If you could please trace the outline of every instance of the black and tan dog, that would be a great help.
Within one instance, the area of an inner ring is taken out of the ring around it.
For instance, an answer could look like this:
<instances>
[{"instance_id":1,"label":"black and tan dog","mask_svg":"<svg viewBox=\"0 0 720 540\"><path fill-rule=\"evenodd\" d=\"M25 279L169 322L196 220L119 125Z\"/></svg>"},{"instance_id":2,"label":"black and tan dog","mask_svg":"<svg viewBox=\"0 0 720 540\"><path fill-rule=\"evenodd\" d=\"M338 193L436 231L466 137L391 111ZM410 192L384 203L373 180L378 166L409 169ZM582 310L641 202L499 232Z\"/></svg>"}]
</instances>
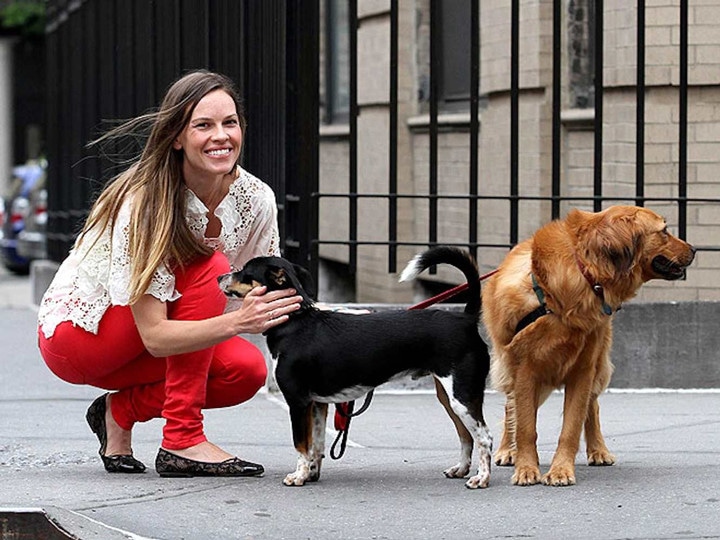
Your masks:
<instances>
[{"instance_id":1,"label":"black and tan dog","mask_svg":"<svg viewBox=\"0 0 720 540\"><path fill-rule=\"evenodd\" d=\"M289 407L294 444L299 454L296 470L285 477L284 483L289 486L299 486L319 479L325 444L325 429L328 404L353 400L391 379L404 375L430 374L434 376L437 395L453 421L460 439L461 455L458 463L443 472L447 478L463 478L470 472L474 444L479 450L479 471L464 484L471 489L488 487L490 475L492 439L483 417L484 388L489 368L489 351L478 333L480 302L480 284L477 268L470 255L457 249L441 246L429 250L413 259L402 273L401 281L413 279L425 269L440 264L449 264L461 270L469 283L469 301L463 313L435 309L380 312L360 315L318 309L307 291L309 272L280 257L262 257L250 260L242 270L219 277L219 285L226 295L242 297L254 287L265 285L269 291L294 287L303 298L301 309L291 314L289 321L266 331L267 344L277 363L274 375Z\"/></svg>"}]
</instances>

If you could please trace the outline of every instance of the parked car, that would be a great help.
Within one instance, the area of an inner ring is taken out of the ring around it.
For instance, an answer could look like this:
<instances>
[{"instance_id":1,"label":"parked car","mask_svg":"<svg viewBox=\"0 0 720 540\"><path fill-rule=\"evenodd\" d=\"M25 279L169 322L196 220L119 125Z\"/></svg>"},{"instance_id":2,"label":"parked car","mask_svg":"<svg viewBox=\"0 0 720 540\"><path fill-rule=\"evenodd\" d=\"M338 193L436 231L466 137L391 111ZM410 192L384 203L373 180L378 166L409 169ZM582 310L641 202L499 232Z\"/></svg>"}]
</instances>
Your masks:
<instances>
[{"instance_id":1,"label":"parked car","mask_svg":"<svg viewBox=\"0 0 720 540\"><path fill-rule=\"evenodd\" d=\"M45 184L46 174L46 163L42 161L30 161L24 165L13 167L13 176L8 194L0 205L0 223L1 227L0 242L0 257L6 268L15 273L24 274L29 271L30 262L35 259L45 258L45 231L47 219L47 193Z\"/></svg>"}]
</instances>

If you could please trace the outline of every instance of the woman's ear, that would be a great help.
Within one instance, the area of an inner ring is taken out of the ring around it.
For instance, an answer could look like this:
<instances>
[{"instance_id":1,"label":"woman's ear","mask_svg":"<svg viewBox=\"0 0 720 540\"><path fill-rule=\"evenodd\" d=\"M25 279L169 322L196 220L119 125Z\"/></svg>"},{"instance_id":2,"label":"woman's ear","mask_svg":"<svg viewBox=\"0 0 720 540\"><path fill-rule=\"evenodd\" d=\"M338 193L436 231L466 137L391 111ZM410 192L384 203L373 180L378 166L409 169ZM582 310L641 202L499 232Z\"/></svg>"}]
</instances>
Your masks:
<instances>
[{"instance_id":1,"label":"woman's ear","mask_svg":"<svg viewBox=\"0 0 720 540\"><path fill-rule=\"evenodd\" d=\"M175 139L173 143L173 149L177 150L181 150L182 149L182 145L179 140L180 139Z\"/></svg>"}]
</instances>

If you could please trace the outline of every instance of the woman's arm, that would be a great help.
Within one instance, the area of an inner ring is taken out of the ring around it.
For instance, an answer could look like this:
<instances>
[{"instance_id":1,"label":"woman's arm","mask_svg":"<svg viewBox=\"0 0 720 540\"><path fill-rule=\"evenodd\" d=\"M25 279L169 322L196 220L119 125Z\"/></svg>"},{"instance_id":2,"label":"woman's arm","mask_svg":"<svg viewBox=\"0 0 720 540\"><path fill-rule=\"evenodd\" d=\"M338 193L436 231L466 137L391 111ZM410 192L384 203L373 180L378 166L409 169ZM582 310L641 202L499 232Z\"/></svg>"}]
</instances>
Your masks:
<instances>
[{"instance_id":1,"label":"woman's arm","mask_svg":"<svg viewBox=\"0 0 720 540\"><path fill-rule=\"evenodd\" d=\"M142 340L150 355L160 357L187 353L210 347L239 334L258 334L288 320L288 314L298 309L302 298L296 295L294 290L275 291L265 294L265 287L252 290L243 300L242 306L238 310L207 319L195 321L179 320L171 320L167 318L167 303L147 294L131 306L132 312Z\"/></svg>"}]
</instances>

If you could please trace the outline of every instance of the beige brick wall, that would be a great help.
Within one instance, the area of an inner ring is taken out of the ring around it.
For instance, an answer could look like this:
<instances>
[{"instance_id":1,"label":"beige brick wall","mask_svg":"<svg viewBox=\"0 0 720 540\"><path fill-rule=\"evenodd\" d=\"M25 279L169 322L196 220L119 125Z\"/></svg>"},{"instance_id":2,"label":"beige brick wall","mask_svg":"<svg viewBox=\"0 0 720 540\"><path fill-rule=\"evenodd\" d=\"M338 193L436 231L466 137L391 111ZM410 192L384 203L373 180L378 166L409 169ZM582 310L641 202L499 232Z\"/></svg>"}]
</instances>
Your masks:
<instances>
[{"instance_id":1,"label":"beige brick wall","mask_svg":"<svg viewBox=\"0 0 720 540\"><path fill-rule=\"evenodd\" d=\"M520 36L519 43L519 52L522 59L520 66L519 79L520 86L525 88L542 87L551 84L551 73L547 69L551 62L552 48L552 2L533 0L520 2L519 23ZM510 67L511 3L506 0L484 0L481 5L481 93L504 92L510 87Z\"/></svg>"},{"instance_id":2,"label":"beige brick wall","mask_svg":"<svg viewBox=\"0 0 720 540\"><path fill-rule=\"evenodd\" d=\"M358 2L358 104L360 111L357 124L358 152L357 157L359 193L387 193L389 177L388 143L389 139L389 2L385 0ZM355 280L357 300L370 303L379 302L402 303L412 300L412 284L397 284L397 273L388 273L388 247L360 245L358 249L358 264ZM347 130L324 127L320 150L320 191L327 193L345 193L349 192L348 175L349 157ZM417 108L414 64L415 60L415 13L413 2L400 2L400 32L405 38L399 46L401 68L398 83L400 122L416 113ZM383 198L367 198L358 200L358 240L363 241L388 241L388 200ZM322 239L348 239L348 218L349 204L347 199L320 199L320 234ZM398 178L399 192L412 193L412 167L409 131L401 129L398 135ZM398 203L398 237L407 241L412 238L412 203L401 199ZM320 245L320 256L344 263L348 263L348 248L339 246ZM405 247L398 249L398 272L417 250Z\"/></svg>"},{"instance_id":3,"label":"beige brick wall","mask_svg":"<svg viewBox=\"0 0 720 540\"><path fill-rule=\"evenodd\" d=\"M677 183L679 173L678 156L677 89L666 87L654 89L647 93L645 141L645 196L649 198L672 198L678 195ZM607 92L605 97L603 169L604 195L621 198L617 204L633 204L635 192L635 93L632 89ZM718 197L720 190L716 176L720 169L720 138L714 140L706 135L715 131L717 119L710 115L698 115L696 109L713 109L712 102L720 99L720 93L703 88L689 90L690 116L696 118L688 130L688 196L693 197ZM719 298L717 280L719 257L713 253L701 253L689 271L687 280L673 283L654 281L645 285L635 301L656 301L715 300ZM568 153L564 170L567 188L574 194L587 195L592 193L593 133L587 129L567 129L566 123L565 144ZM717 203L694 203L687 206L687 240L696 245L717 245L720 234L720 208ZM678 203L667 201L648 201L645 206L665 216L671 230L677 233L678 215ZM576 205L590 210L591 205Z\"/></svg>"},{"instance_id":4,"label":"beige brick wall","mask_svg":"<svg viewBox=\"0 0 720 540\"><path fill-rule=\"evenodd\" d=\"M322 193L347 193L349 189L348 169L349 165L347 138L327 135L321 144L319 159L321 163L319 181L319 188ZM349 204L346 198L328 198L320 198L319 207L319 229L320 237L325 240L347 240L349 233ZM346 246L323 244L319 246L320 256L334 261L346 263L348 259L348 251Z\"/></svg>"},{"instance_id":5,"label":"beige brick wall","mask_svg":"<svg viewBox=\"0 0 720 540\"><path fill-rule=\"evenodd\" d=\"M679 0L647 0L645 143L645 197L669 198L678 196L679 45ZM635 94L637 38L635 2L605 0L605 36L603 166L604 194L631 205L635 194ZM689 42L688 196L720 200L720 0L691 2ZM549 195L551 190L552 2L548 0L521 1L521 67L519 184L521 196ZM487 196L508 196L510 181L510 3L505 0L483 0L481 20L481 91L488 98L482 113L478 151L480 169L479 192ZM359 69L358 169L361 192L387 193L388 163L388 81L389 19L386 2L375 0L361 7ZM417 85L424 27L418 22L427 16L428 0L401 2L399 183L401 193L427 194L429 173L427 120L418 116ZM593 187L593 110L567 110L563 112L561 185L564 196L592 196ZM672 283L651 282L642 289L636 301L720 300L720 252L700 252L685 281ZM461 194L468 193L470 141L467 122L441 120L438 160L439 193ZM357 300L361 302L403 302L412 299L412 286L396 284L397 275L387 273L387 248L370 246L358 250ZM323 139L321 154L321 191L347 191L347 148L344 136ZM720 204L713 202L688 204L687 237L695 245L718 245L720 238ZM479 242L503 245L509 241L509 202L490 199L479 201ZM468 238L468 202L439 202L438 241L463 242ZM428 234L428 202L400 200L399 241L426 241ZM384 241L387 237L387 202L381 198L359 203L359 238ZM325 238L344 238L347 230L347 201L325 200L321 204L321 235ZM520 240L528 236L551 216L549 202L521 201ZM660 200L645 205L666 216L671 229L677 231L678 204ZM482 271L494 268L506 254L506 249L481 248L479 255ZM321 247L321 255L345 262L348 250L332 246ZM435 279L456 283L462 279L452 270L441 269ZM398 271L419 248L402 248L398 257ZM592 208L592 203L563 202L560 215L565 215L571 207Z\"/></svg>"},{"instance_id":6,"label":"beige brick wall","mask_svg":"<svg viewBox=\"0 0 720 540\"><path fill-rule=\"evenodd\" d=\"M680 0L646 0L646 85L679 84L680 56L678 46L680 42ZM605 56L604 85L609 86L634 85L636 80L637 35L636 30L637 10L634 3L623 0L605 1ZM688 8L689 31L688 36L689 83L696 85L717 84L720 77L720 3L716 0L690 2Z\"/></svg>"}]
</instances>

